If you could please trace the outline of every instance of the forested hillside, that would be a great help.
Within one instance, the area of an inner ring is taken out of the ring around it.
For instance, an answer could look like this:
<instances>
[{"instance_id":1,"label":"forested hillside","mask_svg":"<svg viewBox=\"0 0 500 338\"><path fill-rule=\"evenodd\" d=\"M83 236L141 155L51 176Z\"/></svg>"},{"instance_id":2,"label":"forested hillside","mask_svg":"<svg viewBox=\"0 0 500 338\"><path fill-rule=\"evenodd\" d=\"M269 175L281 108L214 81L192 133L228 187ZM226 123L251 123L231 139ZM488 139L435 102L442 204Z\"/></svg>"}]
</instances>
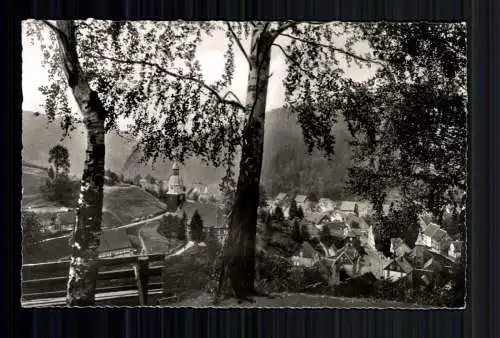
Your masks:
<instances>
[{"instance_id":1,"label":"forested hillside","mask_svg":"<svg viewBox=\"0 0 500 338\"><path fill-rule=\"evenodd\" d=\"M336 154L333 160L329 161L317 152L309 155L303 140L301 129L294 116L284 109L278 109L267 112L264 159L262 177L262 182L268 193L274 195L281 191L301 193L315 192L320 195L334 195L340 190L340 186L350 160L351 153L347 141L349 136L344 124L341 120L337 127L337 135ZM59 120L49 123L45 115L23 112L23 160L30 163L47 166L48 150L61 141L62 131ZM153 165L140 163L141 153L129 158L135 145L130 141L112 132L106 136L106 167L131 178L138 174L144 176L148 174L160 179L167 179L170 175L171 161L160 161ZM188 186L196 182L207 184L218 183L224 172L222 168L209 167L197 159L190 159L181 169L184 180ZM73 131L61 143L69 149L71 173L80 176L85 153L85 139L84 128L80 127ZM128 159L129 165L124 167Z\"/></svg>"}]
</instances>

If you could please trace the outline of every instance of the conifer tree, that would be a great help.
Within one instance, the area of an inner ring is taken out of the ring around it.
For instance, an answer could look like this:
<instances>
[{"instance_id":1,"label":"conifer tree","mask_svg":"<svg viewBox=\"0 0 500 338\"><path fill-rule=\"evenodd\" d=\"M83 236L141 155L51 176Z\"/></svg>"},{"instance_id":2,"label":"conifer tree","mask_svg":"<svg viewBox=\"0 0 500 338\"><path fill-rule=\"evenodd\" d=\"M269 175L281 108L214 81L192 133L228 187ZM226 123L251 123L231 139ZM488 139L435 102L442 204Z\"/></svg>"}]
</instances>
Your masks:
<instances>
[{"instance_id":1,"label":"conifer tree","mask_svg":"<svg viewBox=\"0 0 500 338\"><path fill-rule=\"evenodd\" d=\"M196 209L191 219L190 226L191 235L191 239L195 242L200 242L204 241L203 228L203 221L197 210Z\"/></svg>"}]
</instances>

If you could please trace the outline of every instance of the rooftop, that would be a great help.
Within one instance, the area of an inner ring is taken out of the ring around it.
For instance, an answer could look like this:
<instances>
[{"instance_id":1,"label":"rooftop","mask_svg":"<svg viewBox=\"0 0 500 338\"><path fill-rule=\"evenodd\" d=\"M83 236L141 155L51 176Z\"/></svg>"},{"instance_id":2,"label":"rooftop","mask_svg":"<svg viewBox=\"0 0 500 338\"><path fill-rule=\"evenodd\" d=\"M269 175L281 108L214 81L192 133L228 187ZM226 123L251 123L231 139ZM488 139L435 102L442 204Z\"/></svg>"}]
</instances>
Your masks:
<instances>
[{"instance_id":1,"label":"rooftop","mask_svg":"<svg viewBox=\"0 0 500 338\"><path fill-rule=\"evenodd\" d=\"M429 223L423 232L424 235L431 237L433 236L435 232L439 230L439 226L437 224L433 223Z\"/></svg>"},{"instance_id":2,"label":"rooftop","mask_svg":"<svg viewBox=\"0 0 500 338\"><path fill-rule=\"evenodd\" d=\"M303 203L307 200L307 196L305 195L298 195L295 197L295 201L298 203Z\"/></svg>"},{"instance_id":3,"label":"rooftop","mask_svg":"<svg viewBox=\"0 0 500 338\"><path fill-rule=\"evenodd\" d=\"M354 211L356 204L356 202L350 201L342 201L340 205L340 210L345 211Z\"/></svg>"},{"instance_id":4,"label":"rooftop","mask_svg":"<svg viewBox=\"0 0 500 338\"><path fill-rule=\"evenodd\" d=\"M277 197L276 195L276 200L279 201L280 201L284 200L287 196L287 194L285 193L278 193Z\"/></svg>"},{"instance_id":5,"label":"rooftop","mask_svg":"<svg viewBox=\"0 0 500 338\"><path fill-rule=\"evenodd\" d=\"M385 270L395 271L393 270L397 267L399 267L404 273L408 273L414 270L413 269L412 265L405 259L406 258L402 256L395 259L388 264L384 269Z\"/></svg>"},{"instance_id":6,"label":"rooftop","mask_svg":"<svg viewBox=\"0 0 500 338\"><path fill-rule=\"evenodd\" d=\"M304 258L314 258L317 254L316 250L312 247L310 243L306 241L304 241L301 246L297 252L297 254L298 256L301 251Z\"/></svg>"}]
</instances>

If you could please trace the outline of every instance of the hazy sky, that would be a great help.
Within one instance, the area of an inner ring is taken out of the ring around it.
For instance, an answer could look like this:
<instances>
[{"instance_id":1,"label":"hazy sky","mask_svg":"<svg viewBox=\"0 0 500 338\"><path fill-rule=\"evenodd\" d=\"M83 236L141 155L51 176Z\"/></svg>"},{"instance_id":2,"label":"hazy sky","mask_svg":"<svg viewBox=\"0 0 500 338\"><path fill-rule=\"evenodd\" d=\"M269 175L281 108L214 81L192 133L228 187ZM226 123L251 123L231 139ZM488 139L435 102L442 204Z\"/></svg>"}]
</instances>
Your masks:
<instances>
[{"instance_id":1,"label":"hazy sky","mask_svg":"<svg viewBox=\"0 0 500 338\"><path fill-rule=\"evenodd\" d=\"M35 41L32 46L23 29L22 36L22 62L23 70L22 79L23 101L22 110L41 110L44 100L43 95L38 91L39 87L48 83L48 77L47 70L41 64L42 54L39 41ZM210 83L220 78L224 64L224 53L226 49L226 42L224 34L220 33L203 41L199 48L198 57L201 63L205 80ZM283 55L277 48L273 48L272 53L271 70L272 76L269 81L267 104L267 109L280 108L284 103L284 88L282 82L286 74L286 67ZM248 71L248 65L242 53L237 50L235 58L235 71L233 84L231 89L244 103ZM343 67L347 74L355 80L363 80L374 73L374 69L359 69L355 64L348 68L344 63ZM368 51L368 46L359 46L356 51L363 53ZM244 48L249 49L249 41L244 41ZM76 105L73 100L73 107L77 112ZM121 126L125 127L125 122L121 122ZM341 47L341 42L335 44Z\"/></svg>"}]
</instances>

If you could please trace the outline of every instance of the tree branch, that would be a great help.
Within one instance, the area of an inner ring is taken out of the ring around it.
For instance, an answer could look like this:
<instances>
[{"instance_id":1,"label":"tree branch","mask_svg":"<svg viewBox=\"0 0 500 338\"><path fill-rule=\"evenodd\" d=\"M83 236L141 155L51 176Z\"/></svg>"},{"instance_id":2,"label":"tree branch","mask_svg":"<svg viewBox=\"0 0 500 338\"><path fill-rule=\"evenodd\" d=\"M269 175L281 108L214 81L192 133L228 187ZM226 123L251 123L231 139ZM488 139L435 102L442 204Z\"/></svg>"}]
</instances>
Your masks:
<instances>
[{"instance_id":1,"label":"tree branch","mask_svg":"<svg viewBox=\"0 0 500 338\"><path fill-rule=\"evenodd\" d=\"M293 21L290 21L286 23L279 27L273 32L274 38L278 37L280 35L287 30L297 25L297 23Z\"/></svg>"},{"instance_id":2,"label":"tree branch","mask_svg":"<svg viewBox=\"0 0 500 338\"><path fill-rule=\"evenodd\" d=\"M94 57L112 61L118 63L136 65L142 65L146 66L153 67L168 75L178 79L190 81L197 83L214 95L220 103L227 104L243 110L246 108L238 101L228 100L221 96L216 89L197 78L189 75L183 75L170 71L156 63L151 62L143 60L131 60L127 59L125 60L99 54L100 55L94 55Z\"/></svg>"},{"instance_id":3,"label":"tree branch","mask_svg":"<svg viewBox=\"0 0 500 338\"><path fill-rule=\"evenodd\" d=\"M241 42L236 34L232 28L230 23L229 22L225 22L227 26L229 31L235 40L239 48L245 57L248 63L250 68L249 67L250 71L252 69L252 65L248 55L245 50L241 43Z\"/></svg>"},{"instance_id":4,"label":"tree branch","mask_svg":"<svg viewBox=\"0 0 500 338\"><path fill-rule=\"evenodd\" d=\"M387 70L392 77L393 82L394 81L393 74L390 70L389 66L381 61L361 56L340 48L330 45L323 44L319 42L308 40L291 35L282 33L281 35L298 41L319 47L326 48L336 52L338 52L351 57L360 61L368 63L373 63L377 64L383 68L383 69Z\"/></svg>"},{"instance_id":5,"label":"tree branch","mask_svg":"<svg viewBox=\"0 0 500 338\"><path fill-rule=\"evenodd\" d=\"M308 71L301 66L300 63L293 59L284 49L281 45L272 43L272 46L275 46L279 48L287 59L289 60L302 71L309 76L314 79L317 79L317 76Z\"/></svg>"},{"instance_id":6,"label":"tree branch","mask_svg":"<svg viewBox=\"0 0 500 338\"><path fill-rule=\"evenodd\" d=\"M226 92L222 98L225 99L230 95L232 95L235 99L237 102L243 106L243 105L237 96L231 91L227 91L229 92Z\"/></svg>"},{"instance_id":7,"label":"tree branch","mask_svg":"<svg viewBox=\"0 0 500 338\"><path fill-rule=\"evenodd\" d=\"M43 23L51 29L56 35L61 36L63 34L61 30L55 25L51 23L47 20L41 20L42 24Z\"/></svg>"}]
</instances>

